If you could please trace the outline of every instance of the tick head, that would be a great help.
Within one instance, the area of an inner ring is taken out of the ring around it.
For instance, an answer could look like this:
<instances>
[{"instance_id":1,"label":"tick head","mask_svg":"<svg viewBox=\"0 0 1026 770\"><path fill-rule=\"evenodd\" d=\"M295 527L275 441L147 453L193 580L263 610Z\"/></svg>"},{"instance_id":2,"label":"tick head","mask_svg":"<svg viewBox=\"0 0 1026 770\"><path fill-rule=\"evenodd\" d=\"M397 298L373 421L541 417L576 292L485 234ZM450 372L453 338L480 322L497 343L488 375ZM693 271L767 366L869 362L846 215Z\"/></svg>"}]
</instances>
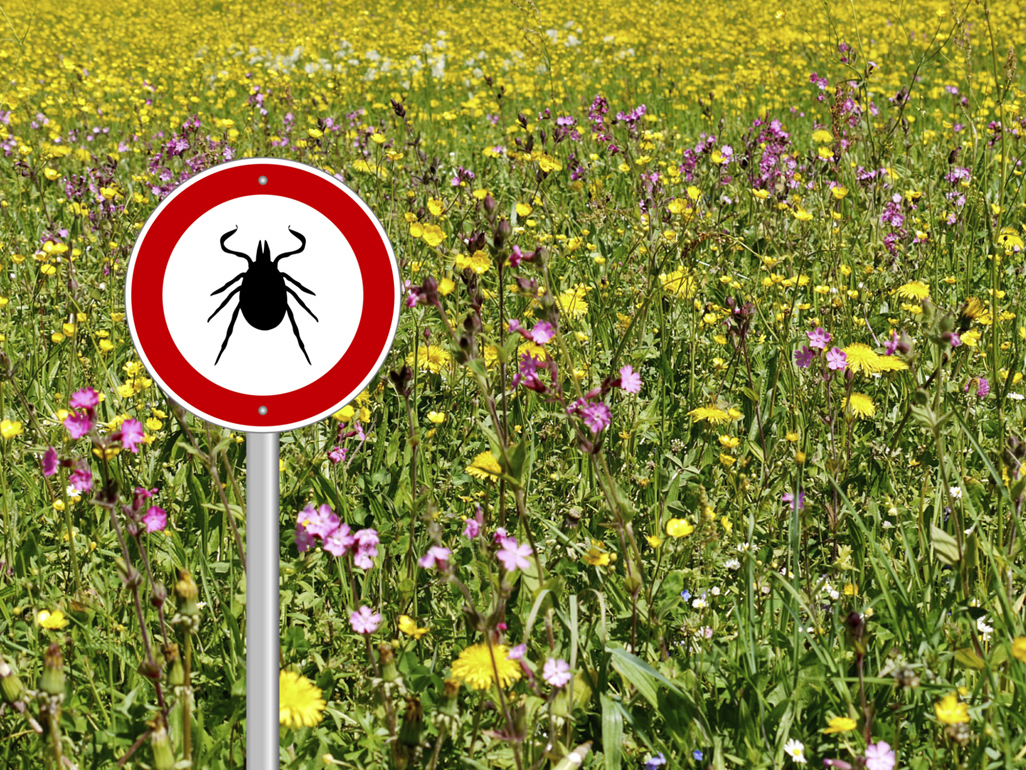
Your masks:
<instances>
[{"instance_id":1,"label":"tick head","mask_svg":"<svg viewBox=\"0 0 1026 770\"><path fill-rule=\"evenodd\" d=\"M270 263L271 260L269 247L267 241L260 241L258 244L255 261L259 264L266 263Z\"/></svg>"}]
</instances>

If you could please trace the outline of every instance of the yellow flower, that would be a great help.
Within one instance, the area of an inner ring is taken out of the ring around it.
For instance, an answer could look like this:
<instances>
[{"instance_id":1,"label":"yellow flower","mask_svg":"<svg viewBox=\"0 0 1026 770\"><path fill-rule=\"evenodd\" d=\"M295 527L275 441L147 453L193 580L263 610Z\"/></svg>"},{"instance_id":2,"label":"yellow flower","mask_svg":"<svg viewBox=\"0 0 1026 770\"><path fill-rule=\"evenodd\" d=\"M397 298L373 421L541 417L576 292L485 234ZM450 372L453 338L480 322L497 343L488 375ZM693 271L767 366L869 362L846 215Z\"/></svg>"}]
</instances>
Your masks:
<instances>
[{"instance_id":1,"label":"yellow flower","mask_svg":"<svg viewBox=\"0 0 1026 770\"><path fill-rule=\"evenodd\" d=\"M68 621L61 610L57 609L52 613L44 610L39 612L37 618L39 625L46 629L57 630L61 629L68 625Z\"/></svg>"},{"instance_id":2,"label":"yellow flower","mask_svg":"<svg viewBox=\"0 0 1026 770\"><path fill-rule=\"evenodd\" d=\"M736 462L736 458L733 457L724 453L720 453L719 458L720 462L726 467L730 467Z\"/></svg>"},{"instance_id":3,"label":"yellow flower","mask_svg":"<svg viewBox=\"0 0 1026 770\"><path fill-rule=\"evenodd\" d=\"M486 451L477 455L471 464L466 468L466 472L477 479L496 481L502 470L497 460L491 453Z\"/></svg>"},{"instance_id":4,"label":"yellow flower","mask_svg":"<svg viewBox=\"0 0 1026 770\"><path fill-rule=\"evenodd\" d=\"M447 296L455 289L455 284L450 278L443 278L438 285L438 290L443 296Z\"/></svg>"},{"instance_id":5,"label":"yellow flower","mask_svg":"<svg viewBox=\"0 0 1026 770\"><path fill-rule=\"evenodd\" d=\"M647 541L652 548L657 548L662 544L662 539L657 535L647 535L646 538Z\"/></svg>"},{"instance_id":6,"label":"yellow flower","mask_svg":"<svg viewBox=\"0 0 1026 770\"><path fill-rule=\"evenodd\" d=\"M487 643L483 642L464 649L452 666L452 676L475 690L488 689L498 682L499 686L506 687L521 679L521 668L519 662L508 658L509 648L502 644L493 644L490 650Z\"/></svg>"},{"instance_id":7,"label":"yellow flower","mask_svg":"<svg viewBox=\"0 0 1026 770\"><path fill-rule=\"evenodd\" d=\"M582 557L585 562L591 566L607 566L617 558L616 554L604 551L604 542L593 540L589 549Z\"/></svg>"},{"instance_id":8,"label":"yellow flower","mask_svg":"<svg viewBox=\"0 0 1026 770\"><path fill-rule=\"evenodd\" d=\"M798 432L786 432L785 439L789 442L797 442L800 437Z\"/></svg>"},{"instance_id":9,"label":"yellow flower","mask_svg":"<svg viewBox=\"0 0 1026 770\"><path fill-rule=\"evenodd\" d=\"M682 267L680 267L668 274L660 274L660 279L663 290L684 299L691 299L697 293L697 283L691 274Z\"/></svg>"},{"instance_id":10,"label":"yellow flower","mask_svg":"<svg viewBox=\"0 0 1026 770\"><path fill-rule=\"evenodd\" d=\"M305 677L290 671L282 670L280 674L279 685L279 718L280 724L293 728L316 726L322 719L322 713L326 706L321 690Z\"/></svg>"},{"instance_id":11,"label":"yellow flower","mask_svg":"<svg viewBox=\"0 0 1026 770\"><path fill-rule=\"evenodd\" d=\"M417 640L429 632L429 628L418 627L417 623L410 617L406 615L400 615L398 623L399 630L403 633L412 636Z\"/></svg>"},{"instance_id":12,"label":"yellow flower","mask_svg":"<svg viewBox=\"0 0 1026 770\"><path fill-rule=\"evenodd\" d=\"M1021 662L1026 663L1026 637L1018 637L1013 641L1012 648L1012 655Z\"/></svg>"},{"instance_id":13,"label":"yellow flower","mask_svg":"<svg viewBox=\"0 0 1026 770\"><path fill-rule=\"evenodd\" d=\"M344 423L350 421L355 414L355 409L352 405L347 405L332 415L333 418Z\"/></svg>"},{"instance_id":14,"label":"yellow flower","mask_svg":"<svg viewBox=\"0 0 1026 770\"><path fill-rule=\"evenodd\" d=\"M732 523L727 516L723 516L720 521L722 526L727 533L731 532L733 527Z\"/></svg>"},{"instance_id":15,"label":"yellow flower","mask_svg":"<svg viewBox=\"0 0 1026 770\"><path fill-rule=\"evenodd\" d=\"M417 363L422 371L426 369L433 373L438 373L449 364L451 358L450 354L440 347L432 345L422 345L417 352ZM407 357L405 363L412 367L414 364L414 354L411 352Z\"/></svg>"},{"instance_id":16,"label":"yellow flower","mask_svg":"<svg viewBox=\"0 0 1026 770\"><path fill-rule=\"evenodd\" d=\"M917 280L904 284L895 291L901 297L910 300L922 301L930 296L930 287L926 284Z\"/></svg>"},{"instance_id":17,"label":"yellow flower","mask_svg":"<svg viewBox=\"0 0 1026 770\"><path fill-rule=\"evenodd\" d=\"M445 412L440 413L435 411L430 411L427 416L429 421L435 424L441 424L445 422L446 416Z\"/></svg>"},{"instance_id":18,"label":"yellow flower","mask_svg":"<svg viewBox=\"0 0 1026 770\"><path fill-rule=\"evenodd\" d=\"M857 373L871 374L881 372L889 365L881 362L885 357L881 356L866 345L859 343L854 343L843 349L850 369Z\"/></svg>"},{"instance_id":19,"label":"yellow flower","mask_svg":"<svg viewBox=\"0 0 1026 770\"><path fill-rule=\"evenodd\" d=\"M844 595L849 596L859 596L859 591L857 585L853 583L846 583L843 590Z\"/></svg>"},{"instance_id":20,"label":"yellow flower","mask_svg":"<svg viewBox=\"0 0 1026 770\"><path fill-rule=\"evenodd\" d=\"M727 435L721 435L719 438L719 442L724 448L731 449L736 448L739 444L739 440L735 437Z\"/></svg>"},{"instance_id":21,"label":"yellow flower","mask_svg":"<svg viewBox=\"0 0 1026 770\"><path fill-rule=\"evenodd\" d=\"M969 347L976 347L982 335L979 330L973 329L961 335L960 338L961 343L966 345Z\"/></svg>"},{"instance_id":22,"label":"yellow flower","mask_svg":"<svg viewBox=\"0 0 1026 770\"><path fill-rule=\"evenodd\" d=\"M487 253L483 250L477 250L471 255L457 255L455 262L456 267L461 270L465 269L469 269L478 275L482 275L490 269L491 265L491 261Z\"/></svg>"},{"instance_id":23,"label":"yellow flower","mask_svg":"<svg viewBox=\"0 0 1026 770\"><path fill-rule=\"evenodd\" d=\"M516 203L516 212L519 217L525 217L529 215L533 210L531 205L527 203Z\"/></svg>"},{"instance_id":24,"label":"yellow flower","mask_svg":"<svg viewBox=\"0 0 1026 770\"><path fill-rule=\"evenodd\" d=\"M872 417L875 412L875 406L871 398L867 395L853 391L849 397L844 400L843 405L846 413L855 415L860 418L865 418Z\"/></svg>"},{"instance_id":25,"label":"yellow flower","mask_svg":"<svg viewBox=\"0 0 1026 770\"><path fill-rule=\"evenodd\" d=\"M588 310L588 304L586 299L587 287L583 284L579 284L576 288L562 292L557 299L557 304L561 313L576 316L580 316L586 314Z\"/></svg>"},{"instance_id":26,"label":"yellow flower","mask_svg":"<svg viewBox=\"0 0 1026 770\"><path fill-rule=\"evenodd\" d=\"M445 233L438 225L428 224L422 226L422 238L429 246L436 247L440 245L445 239ZM413 229L411 226L411 235Z\"/></svg>"},{"instance_id":27,"label":"yellow flower","mask_svg":"<svg viewBox=\"0 0 1026 770\"><path fill-rule=\"evenodd\" d=\"M952 692L935 704L935 710L937 718L942 722L946 724L957 724L969 722L968 704L958 701L958 697L956 693Z\"/></svg>"},{"instance_id":28,"label":"yellow flower","mask_svg":"<svg viewBox=\"0 0 1026 770\"><path fill-rule=\"evenodd\" d=\"M686 519L674 518L668 521L666 527L666 531L668 535L674 538L678 538L688 536L694 531L694 528Z\"/></svg>"},{"instance_id":29,"label":"yellow flower","mask_svg":"<svg viewBox=\"0 0 1026 770\"><path fill-rule=\"evenodd\" d=\"M812 134L813 141L819 143L832 142L834 137L831 132L824 129L819 129Z\"/></svg>"},{"instance_id":30,"label":"yellow flower","mask_svg":"<svg viewBox=\"0 0 1026 770\"><path fill-rule=\"evenodd\" d=\"M22 433L22 424L21 422L5 419L0 422L0 435L5 439L9 439L17 436Z\"/></svg>"},{"instance_id":31,"label":"yellow flower","mask_svg":"<svg viewBox=\"0 0 1026 770\"><path fill-rule=\"evenodd\" d=\"M855 729L857 725L856 721L846 717L842 717L838 716L829 720L827 728L824 728L821 732L825 734L829 734L847 732Z\"/></svg>"},{"instance_id":32,"label":"yellow flower","mask_svg":"<svg viewBox=\"0 0 1026 770\"><path fill-rule=\"evenodd\" d=\"M688 412L688 416L692 417L694 423L696 423L702 420L707 420L712 423L729 421L730 417L729 413L714 405L710 405L706 407L699 407Z\"/></svg>"}]
</instances>

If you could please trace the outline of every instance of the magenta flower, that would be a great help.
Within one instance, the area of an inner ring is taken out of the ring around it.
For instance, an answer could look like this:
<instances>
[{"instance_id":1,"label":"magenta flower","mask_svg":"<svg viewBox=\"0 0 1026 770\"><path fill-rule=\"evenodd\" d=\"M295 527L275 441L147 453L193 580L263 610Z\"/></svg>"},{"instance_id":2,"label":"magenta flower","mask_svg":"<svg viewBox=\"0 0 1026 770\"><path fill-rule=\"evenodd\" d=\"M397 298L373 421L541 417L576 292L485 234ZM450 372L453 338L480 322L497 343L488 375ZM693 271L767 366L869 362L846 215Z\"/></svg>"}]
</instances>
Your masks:
<instances>
[{"instance_id":1,"label":"magenta flower","mask_svg":"<svg viewBox=\"0 0 1026 770\"><path fill-rule=\"evenodd\" d=\"M608 426L611 422L611 413L608 407L603 403L597 403L583 406L580 411L586 425L596 434Z\"/></svg>"},{"instance_id":2,"label":"magenta flower","mask_svg":"<svg viewBox=\"0 0 1026 770\"><path fill-rule=\"evenodd\" d=\"M361 606L359 610L350 614L350 623L353 631L359 634L368 635L373 634L377 629L382 619L380 613L373 613L371 609L366 606Z\"/></svg>"},{"instance_id":3,"label":"magenta flower","mask_svg":"<svg viewBox=\"0 0 1026 770\"><path fill-rule=\"evenodd\" d=\"M497 554L497 558L500 560L507 571L512 573L518 568L522 570L526 570L530 567L530 563L526 557L533 553L533 549L527 544L519 545L514 537L507 537L502 541L500 549Z\"/></svg>"},{"instance_id":4,"label":"magenta flower","mask_svg":"<svg viewBox=\"0 0 1026 770\"><path fill-rule=\"evenodd\" d=\"M808 346L804 346L800 349L794 352L794 356L796 364L799 368L808 368L810 365L815 355L814 350Z\"/></svg>"},{"instance_id":5,"label":"magenta flower","mask_svg":"<svg viewBox=\"0 0 1026 770\"><path fill-rule=\"evenodd\" d=\"M897 332L893 332L891 340L887 343L886 348L886 355L890 356L895 354L900 340L900 338Z\"/></svg>"},{"instance_id":6,"label":"magenta flower","mask_svg":"<svg viewBox=\"0 0 1026 770\"><path fill-rule=\"evenodd\" d=\"M547 683L556 688L564 687L572 678L569 664L563 660L549 657L545 665L543 671L543 678Z\"/></svg>"},{"instance_id":7,"label":"magenta flower","mask_svg":"<svg viewBox=\"0 0 1026 770\"><path fill-rule=\"evenodd\" d=\"M847 358L845 352L834 346L826 355L826 357L829 369L834 370L844 370L847 366Z\"/></svg>"},{"instance_id":8,"label":"magenta flower","mask_svg":"<svg viewBox=\"0 0 1026 770\"><path fill-rule=\"evenodd\" d=\"M640 392L642 382L640 374L633 371L632 367L629 365L621 368L620 371L621 378L620 387L625 391L632 394L636 394Z\"/></svg>"},{"instance_id":9,"label":"magenta flower","mask_svg":"<svg viewBox=\"0 0 1026 770\"><path fill-rule=\"evenodd\" d=\"M97 392L90 387L75 392L72 396L69 403L70 407L74 409L92 409L96 407L99 401Z\"/></svg>"},{"instance_id":10,"label":"magenta flower","mask_svg":"<svg viewBox=\"0 0 1026 770\"><path fill-rule=\"evenodd\" d=\"M950 343L953 348L960 346L962 344L960 336L954 332L950 332Z\"/></svg>"},{"instance_id":11,"label":"magenta flower","mask_svg":"<svg viewBox=\"0 0 1026 770\"><path fill-rule=\"evenodd\" d=\"M980 398L985 398L990 392L990 388L989 381L985 378L981 377L979 381L976 395Z\"/></svg>"},{"instance_id":12,"label":"magenta flower","mask_svg":"<svg viewBox=\"0 0 1026 770\"><path fill-rule=\"evenodd\" d=\"M77 439L82 437L89 433L93 426L93 422L87 414L71 413L64 421L64 425L73 439Z\"/></svg>"},{"instance_id":13,"label":"magenta flower","mask_svg":"<svg viewBox=\"0 0 1026 770\"><path fill-rule=\"evenodd\" d=\"M494 542L501 546L502 544L509 536L505 528L500 527L495 530L493 534Z\"/></svg>"},{"instance_id":14,"label":"magenta flower","mask_svg":"<svg viewBox=\"0 0 1026 770\"><path fill-rule=\"evenodd\" d=\"M43 475L48 477L55 474L58 466L57 458L57 454L54 448L50 447L43 456Z\"/></svg>"},{"instance_id":15,"label":"magenta flower","mask_svg":"<svg viewBox=\"0 0 1026 770\"><path fill-rule=\"evenodd\" d=\"M469 539L475 539L480 535L481 527L476 519L465 519L465 527L463 534Z\"/></svg>"},{"instance_id":16,"label":"magenta flower","mask_svg":"<svg viewBox=\"0 0 1026 770\"><path fill-rule=\"evenodd\" d=\"M138 453L138 446L142 441L144 437L144 431L142 423L134 419L130 418L125 420L121 427L121 440L123 447L135 453Z\"/></svg>"},{"instance_id":17,"label":"magenta flower","mask_svg":"<svg viewBox=\"0 0 1026 770\"><path fill-rule=\"evenodd\" d=\"M524 256L519 246L514 245L512 248L512 252L509 258L510 264L514 267L518 267L520 263Z\"/></svg>"},{"instance_id":18,"label":"magenta flower","mask_svg":"<svg viewBox=\"0 0 1026 770\"><path fill-rule=\"evenodd\" d=\"M90 490L92 486L92 472L87 468L78 468L69 476L69 484L75 489L80 492L86 492Z\"/></svg>"},{"instance_id":19,"label":"magenta flower","mask_svg":"<svg viewBox=\"0 0 1026 770\"><path fill-rule=\"evenodd\" d=\"M166 512L161 508L157 506L152 506L143 517L143 521L146 526L146 532L161 531L165 529L167 522Z\"/></svg>"},{"instance_id":20,"label":"magenta flower","mask_svg":"<svg viewBox=\"0 0 1026 770\"><path fill-rule=\"evenodd\" d=\"M305 526L306 530L314 537L326 538L339 527L340 521L338 517L326 503L315 509L312 504L308 504L299 514L298 523Z\"/></svg>"},{"instance_id":21,"label":"magenta flower","mask_svg":"<svg viewBox=\"0 0 1026 770\"><path fill-rule=\"evenodd\" d=\"M323 536L323 546L324 550L337 557L341 557L347 553L353 546L355 539L348 524L340 523L337 527L330 532L327 536ZM309 525L306 531L310 531Z\"/></svg>"},{"instance_id":22,"label":"magenta flower","mask_svg":"<svg viewBox=\"0 0 1026 770\"><path fill-rule=\"evenodd\" d=\"M334 465L346 460L346 449L336 446L329 451L328 456Z\"/></svg>"},{"instance_id":23,"label":"magenta flower","mask_svg":"<svg viewBox=\"0 0 1026 770\"><path fill-rule=\"evenodd\" d=\"M896 763L896 758L895 753L887 742L881 741L875 744L868 744L865 755L865 763L867 770L894 770Z\"/></svg>"},{"instance_id":24,"label":"magenta flower","mask_svg":"<svg viewBox=\"0 0 1026 770\"><path fill-rule=\"evenodd\" d=\"M804 508L805 500L805 494L803 491L799 491L796 504L795 498L792 492L785 492L782 496L782 500L784 503L788 503L792 510L801 510Z\"/></svg>"},{"instance_id":25,"label":"magenta flower","mask_svg":"<svg viewBox=\"0 0 1026 770\"><path fill-rule=\"evenodd\" d=\"M448 559L451 555L451 550L440 546L431 546L428 550L425 555L418 560L418 564L425 569L431 569L437 566L439 569L444 570L448 568Z\"/></svg>"},{"instance_id":26,"label":"magenta flower","mask_svg":"<svg viewBox=\"0 0 1026 770\"><path fill-rule=\"evenodd\" d=\"M531 338L536 344L543 345L550 341L555 336L555 330L551 323L545 321L541 321L533 328L530 334Z\"/></svg>"},{"instance_id":27,"label":"magenta flower","mask_svg":"<svg viewBox=\"0 0 1026 770\"><path fill-rule=\"evenodd\" d=\"M811 347L824 350L833 337L821 327L817 327L813 332L805 332L809 338Z\"/></svg>"}]
</instances>

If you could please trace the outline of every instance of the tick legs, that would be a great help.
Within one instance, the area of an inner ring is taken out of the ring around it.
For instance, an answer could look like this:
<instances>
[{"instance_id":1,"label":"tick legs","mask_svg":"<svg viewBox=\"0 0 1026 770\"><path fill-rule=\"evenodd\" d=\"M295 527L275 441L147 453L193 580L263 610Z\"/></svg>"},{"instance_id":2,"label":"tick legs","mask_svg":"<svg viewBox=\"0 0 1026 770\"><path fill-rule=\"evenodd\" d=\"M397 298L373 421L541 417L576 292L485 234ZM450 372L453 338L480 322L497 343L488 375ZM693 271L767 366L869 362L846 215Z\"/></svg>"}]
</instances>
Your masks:
<instances>
[{"instance_id":1,"label":"tick legs","mask_svg":"<svg viewBox=\"0 0 1026 770\"><path fill-rule=\"evenodd\" d=\"M306 305L295 291L290 288L291 287L286 286L286 291L299 302L299 303L315 320L319 322L319 320ZM292 318L291 310L289 313L291 319ZM298 337L298 331L297 334Z\"/></svg>"},{"instance_id":2,"label":"tick legs","mask_svg":"<svg viewBox=\"0 0 1026 770\"><path fill-rule=\"evenodd\" d=\"M296 280L290 276L284 273L281 273L284 278L289 281L293 283L306 293L316 296L315 293L304 286Z\"/></svg>"},{"instance_id":3,"label":"tick legs","mask_svg":"<svg viewBox=\"0 0 1026 770\"><path fill-rule=\"evenodd\" d=\"M236 320L241 308L241 303L235 307L225 338L223 342L215 364L216 366L225 349L234 327ZM293 321L293 326L295 329L295 325ZM228 302L227 298L224 302ZM237 288L235 291L240 291ZM231 293L234 294L234 291ZM302 342L300 342L301 346Z\"/></svg>"},{"instance_id":4,"label":"tick legs","mask_svg":"<svg viewBox=\"0 0 1026 770\"><path fill-rule=\"evenodd\" d=\"M212 292L210 296L213 296L223 291L229 287L233 283L241 278L245 276L245 273L240 273L220 288Z\"/></svg>"},{"instance_id":5,"label":"tick legs","mask_svg":"<svg viewBox=\"0 0 1026 770\"><path fill-rule=\"evenodd\" d=\"M286 310L293 329L294 333L302 351L308 362L308 364L312 364L306 351L305 346L300 336L299 330L292 311L290 307L286 304ZM233 324L234 322L234 316L233 318Z\"/></svg>"},{"instance_id":6,"label":"tick legs","mask_svg":"<svg viewBox=\"0 0 1026 770\"><path fill-rule=\"evenodd\" d=\"M208 322L231 300L234 295L240 292L242 287L240 286L234 289L224 300L220 306L214 311L208 319ZM230 283L218 290L219 291L223 291ZM233 324L234 322L234 315L233 317ZM229 334L231 330L229 327Z\"/></svg>"}]
</instances>

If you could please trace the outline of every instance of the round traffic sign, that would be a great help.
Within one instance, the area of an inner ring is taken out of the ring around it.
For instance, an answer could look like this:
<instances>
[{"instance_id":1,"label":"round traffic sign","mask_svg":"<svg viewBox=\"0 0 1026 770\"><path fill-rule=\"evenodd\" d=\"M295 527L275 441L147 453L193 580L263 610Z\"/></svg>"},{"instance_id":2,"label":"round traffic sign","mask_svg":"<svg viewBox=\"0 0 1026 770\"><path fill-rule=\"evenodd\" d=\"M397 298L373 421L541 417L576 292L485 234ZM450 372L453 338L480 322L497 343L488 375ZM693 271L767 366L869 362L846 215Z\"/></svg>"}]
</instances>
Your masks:
<instances>
[{"instance_id":1,"label":"round traffic sign","mask_svg":"<svg viewBox=\"0 0 1026 770\"><path fill-rule=\"evenodd\" d=\"M188 410L210 422L246 432L282 432L326 418L353 399L373 379L391 347L398 322L401 289L398 266L384 229L364 202L337 179L304 163L259 157L228 162L198 174L174 190L152 213L135 243L126 274L126 314L133 341L144 365L161 388Z\"/></svg>"}]
</instances>

